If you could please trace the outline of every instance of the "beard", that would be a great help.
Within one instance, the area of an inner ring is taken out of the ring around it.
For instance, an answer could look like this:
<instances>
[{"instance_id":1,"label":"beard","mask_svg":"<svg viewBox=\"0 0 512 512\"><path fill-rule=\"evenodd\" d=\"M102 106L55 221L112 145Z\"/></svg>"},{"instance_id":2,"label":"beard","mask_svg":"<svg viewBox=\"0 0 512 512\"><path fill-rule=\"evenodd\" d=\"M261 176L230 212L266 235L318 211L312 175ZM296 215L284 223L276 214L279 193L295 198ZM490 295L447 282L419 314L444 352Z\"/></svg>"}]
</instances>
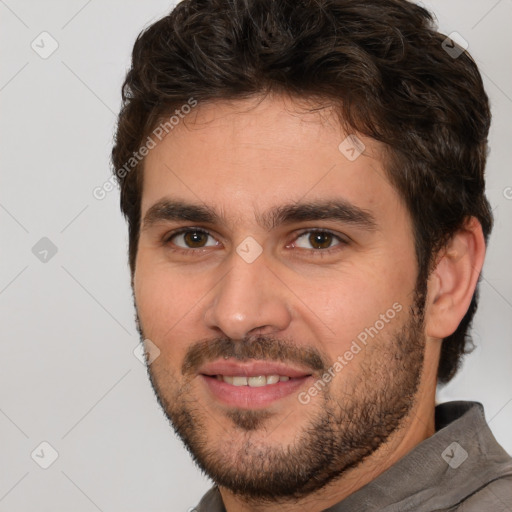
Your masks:
<instances>
[{"instance_id":1,"label":"beard","mask_svg":"<svg viewBox=\"0 0 512 512\"><path fill-rule=\"evenodd\" d=\"M424 295L417 292L415 301L405 322L385 338L382 333L366 345L356 376L350 373L351 379L343 378L344 369L319 392L316 403L300 405L281 421L280 425L287 421L301 425L288 442L270 442L271 431L266 426L275 413L265 410L230 409L224 412L232 427L215 436L209 435L209 426L216 424L213 414L194 398L193 377L202 363L224 357L233 357L241 361L255 359L298 363L322 375L333 365L315 348L301 348L282 339L266 336L236 341L229 338L215 338L191 345L184 359L180 375L174 375L159 361L148 366L148 374L159 404L199 468L217 484L250 502L260 503L303 498L333 482L373 453L397 430L413 408L422 372L426 339L423 330Z\"/></svg>"}]
</instances>

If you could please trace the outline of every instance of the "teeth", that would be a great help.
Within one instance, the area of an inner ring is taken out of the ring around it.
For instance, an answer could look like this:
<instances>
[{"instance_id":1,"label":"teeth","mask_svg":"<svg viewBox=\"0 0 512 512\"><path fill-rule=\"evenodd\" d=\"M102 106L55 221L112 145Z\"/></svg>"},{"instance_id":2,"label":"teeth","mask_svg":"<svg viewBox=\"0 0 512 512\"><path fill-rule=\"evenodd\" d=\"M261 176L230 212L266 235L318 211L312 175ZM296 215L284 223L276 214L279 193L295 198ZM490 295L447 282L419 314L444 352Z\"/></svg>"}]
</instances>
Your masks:
<instances>
[{"instance_id":1,"label":"teeth","mask_svg":"<svg viewBox=\"0 0 512 512\"><path fill-rule=\"evenodd\" d=\"M233 377L232 378L232 384L235 386L243 386L248 384L248 380L247 377L243 376L235 376Z\"/></svg>"},{"instance_id":2,"label":"teeth","mask_svg":"<svg viewBox=\"0 0 512 512\"><path fill-rule=\"evenodd\" d=\"M226 382L226 383L237 386L261 387L266 385L275 384L281 381L282 382L288 381L290 378L287 376L282 376L276 375L245 377L247 376L235 376L217 375L216 378L217 380Z\"/></svg>"},{"instance_id":3,"label":"teeth","mask_svg":"<svg viewBox=\"0 0 512 512\"><path fill-rule=\"evenodd\" d=\"M266 385L267 383L267 378L264 376L259 376L255 377L249 377L248 380L248 385L251 387L261 387Z\"/></svg>"}]
</instances>

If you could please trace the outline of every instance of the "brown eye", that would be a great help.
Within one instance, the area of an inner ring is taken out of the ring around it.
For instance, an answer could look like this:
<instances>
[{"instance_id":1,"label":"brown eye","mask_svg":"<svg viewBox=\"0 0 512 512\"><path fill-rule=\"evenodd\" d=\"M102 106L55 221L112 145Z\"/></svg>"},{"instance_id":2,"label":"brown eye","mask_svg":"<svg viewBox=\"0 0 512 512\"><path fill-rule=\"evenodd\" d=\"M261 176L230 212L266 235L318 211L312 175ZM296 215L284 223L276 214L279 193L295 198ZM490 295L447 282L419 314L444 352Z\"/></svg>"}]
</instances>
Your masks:
<instances>
[{"instance_id":1,"label":"brown eye","mask_svg":"<svg viewBox=\"0 0 512 512\"><path fill-rule=\"evenodd\" d=\"M312 247L316 249L325 249L330 247L333 241L333 234L326 232L311 232L309 236L308 240Z\"/></svg>"},{"instance_id":2,"label":"brown eye","mask_svg":"<svg viewBox=\"0 0 512 512\"><path fill-rule=\"evenodd\" d=\"M183 235L184 240L187 246L193 248L197 248L205 246L208 238L208 235L203 232L195 231L189 231Z\"/></svg>"},{"instance_id":3,"label":"brown eye","mask_svg":"<svg viewBox=\"0 0 512 512\"><path fill-rule=\"evenodd\" d=\"M218 243L208 232L196 229L188 229L175 234L168 239L168 241L183 249L199 249L217 245Z\"/></svg>"},{"instance_id":4,"label":"brown eye","mask_svg":"<svg viewBox=\"0 0 512 512\"><path fill-rule=\"evenodd\" d=\"M344 242L340 237L329 231L318 229L304 232L298 236L293 244L294 247L318 252L322 250L327 250L342 244Z\"/></svg>"}]
</instances>

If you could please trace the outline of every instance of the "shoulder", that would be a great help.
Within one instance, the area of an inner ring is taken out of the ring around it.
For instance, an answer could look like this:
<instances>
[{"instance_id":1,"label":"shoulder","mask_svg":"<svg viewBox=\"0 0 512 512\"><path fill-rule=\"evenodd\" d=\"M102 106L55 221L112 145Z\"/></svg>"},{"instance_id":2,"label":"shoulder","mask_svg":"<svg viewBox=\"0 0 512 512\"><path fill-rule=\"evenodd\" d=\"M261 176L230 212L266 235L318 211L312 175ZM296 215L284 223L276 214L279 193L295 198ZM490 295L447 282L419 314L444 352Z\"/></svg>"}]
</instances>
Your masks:
<instances>
[{"instance_id":1,"label":"shoulder","mask_svg":"<svg viewBox=\"0 0 512 512\"><path fill-rule=\"evenodd\" d=\"M190 511L192 512L226 512L223 503L218 487L214 486L203 496L199 504Z\"/></svg>"},{"instance_id":2,"label":"shoulder","mask_svg":"<svg viewBox=\"0 0 512 512\"><path fill-rule=\"evenodd\" d=\"M476 490L456 506L450 509L449 512L508 512L512 511L512 467L511 473L505 476L499 477Z\"/></svg>"}]
</instances>

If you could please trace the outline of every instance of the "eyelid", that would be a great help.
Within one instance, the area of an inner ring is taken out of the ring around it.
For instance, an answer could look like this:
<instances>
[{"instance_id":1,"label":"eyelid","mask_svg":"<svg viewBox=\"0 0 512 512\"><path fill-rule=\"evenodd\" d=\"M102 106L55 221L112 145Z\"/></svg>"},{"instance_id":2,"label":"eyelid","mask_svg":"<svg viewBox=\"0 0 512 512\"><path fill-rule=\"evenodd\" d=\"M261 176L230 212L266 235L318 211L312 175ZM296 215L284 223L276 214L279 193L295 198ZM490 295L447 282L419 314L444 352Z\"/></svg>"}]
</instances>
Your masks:
<instances>
[{"instance_id":1,"label":"eyelid","mask_svg":"<svg viewBox=\"0 0 512 512\"><path fill-rule=\"evenodd\" d=\"M162 238L161 244L176 253L192 255L202 255L221 244L217 238L208 229L192 226L185 227L179 228L167 233ZM212 245L194 248L192 247L187 248L174 244L171 240L175 237L191 231L202 233L215 240L216 244L212 246ZM169 247L171 243L173 247Z\"/></svg>"},{"instance_id":2,"label":"eyelid","mask_svg":"<svg viewBox=\"0 0 512 512\"><path fill-rule=\"evenodd\" d=\"M350 244L350 238L343 234L339 233L327 228L306 228L299 231L299 233L294 235L292 242L296 240L302 236L308 233L326 233L331 235L335 238L342 244ZM335 247L338 245L325 249L321 250L317 249L311 249L311 251L320 252L326 252Z\"/></svg>"},{"instance_id":3,"label":"eyelid","mask_svg":"<svg viewBox=\"0 0 512 512\"><path fill-rule=\"evenodd\" d=\"M167 244L174 237L181 234L191 231L203 233L209 236L213 236L207 229L193 226L178 228L167 233L163 235L162 241Z\"/></svg>"},{"instance_id":4,"label":"eyelid","mask_svg":"<svg viewBox=\"0 0 512 512\"><path fill-rule=\"evenodd\" d=\"M306 233L313 232L329 233L330 234L340 239L348 241L348 236L331 229L329 228L317 227L315 228L304 228L299 230L299 234L296 236L300 236Z\"/></svg>"}]
</instances>

